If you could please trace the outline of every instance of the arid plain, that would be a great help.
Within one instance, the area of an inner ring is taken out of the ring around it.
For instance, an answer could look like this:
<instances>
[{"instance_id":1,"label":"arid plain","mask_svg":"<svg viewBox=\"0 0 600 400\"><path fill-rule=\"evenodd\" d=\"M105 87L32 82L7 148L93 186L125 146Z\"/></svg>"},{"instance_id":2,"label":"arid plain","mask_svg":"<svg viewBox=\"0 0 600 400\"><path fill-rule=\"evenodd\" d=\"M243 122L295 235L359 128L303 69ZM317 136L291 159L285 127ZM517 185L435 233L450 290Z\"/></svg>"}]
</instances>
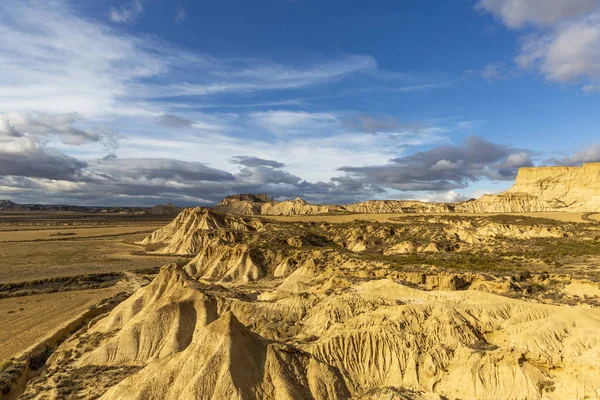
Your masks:
<instances>
[{"instance_id":1,"label":"arid plain","mask_svg":"<svg viewBox=\"0 0 600 400\"><path fill-rule=\"evenodd\" d=\"M0 313L2 321L0 332L0 359L7 359L36 344L101 300L111 297L122 291L132 290L133 286L127 285L124 272L139 270L143 272L152 271L176 258L140 255L144 248L134 243L173 218L168 216L145 216L67 212L0 212Z\"/></svg>"}]
</instances>

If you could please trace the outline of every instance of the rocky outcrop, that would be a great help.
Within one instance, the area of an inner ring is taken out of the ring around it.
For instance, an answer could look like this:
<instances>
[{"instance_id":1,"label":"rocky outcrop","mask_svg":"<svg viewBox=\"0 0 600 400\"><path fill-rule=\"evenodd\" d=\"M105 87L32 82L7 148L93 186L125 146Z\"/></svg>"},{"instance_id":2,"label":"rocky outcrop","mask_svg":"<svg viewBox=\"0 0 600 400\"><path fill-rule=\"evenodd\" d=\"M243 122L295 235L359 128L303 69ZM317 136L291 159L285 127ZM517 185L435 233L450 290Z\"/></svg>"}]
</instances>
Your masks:
<instances>
[{"instance_id":1,"label":"rocky outcrop","mask_svg":"<svg viewBox=\"0 0 600 400\"><path fill-rule=\"evenodd\" d=\"M203 293L183 270L174 266L164 268L150 285L140 290L87 331L67 342L48 362L50 369L61 367L74 352L87 351L74 368L74 373L95 369L103 372L88 379L95 380L85 397L108 399L273 399L348 399L350 394L338 370L318 360L308 353L292 346L266 339L248 329L233 313L227 311L219 312L217 302L210 296ZM95 349L83 349L82 344L89 346L91 340L97 345ZM40 393L29 393L37 397Z\"/></svg>"},{"instance_id":2,"label":"rocky outcrop","mask_svg":"<svg viewBox=\"0 0 600 400\"><path fill-rule=\"evenodd\" d=\"M181 352L170 358L159 359L107 391L100 399L146 399L150 398L163 399L273 399L298 399L313 398L317 400L338 399L345 399L349 397L349 393L337 370L317 360L308 353L285 345L267 340L253 333L240 323L232 313L225 313L216 320L197 332L189 346Z\"/></svg>"},{"instance_id":3,"label":"rocky outcrop","mask_svg":"<svg viewBox=\"0 0 600 400\"><path fill-rule=\"evenodd\" d=\"M371 200L342 206L343 211L354 213L369 214L402 213L443 213L452 212L454 208L453 205L446 203L432 203L416 201L384 200Z\"/></svg>"},{"instance_id":4,"label":"rocky outcrop","mask_svg":"<svg viewBox=\"0 0 600 400\"><path fill-rule=\"evenodd\" d=\"M520 168L513 187L500 195L486 195L475 201L462 203L456 207L458 211L471 212L528 212L551 211L588 212L600 212L600 163L586 163L579 167L540 167Z\"/></svg>"},{"instance_id":5,"label":"rocky outcrop","mask_svg":"<svg viewBox=\"0 0 600 400\"><path fill-rule=\"evenodd\" d=\"M456 212L481 213L510 213L533 212L551 211L552 208L550 204L531 194L525 193L518 193L507 192L496 195L487 194L478 199L457 204L455 208Z\"/></svg>"},{"instance_id":6,"label":"rocky outcrop","mask_svg":"<svg viewBox=\"0 0 600 400\"><path fill-rule=\"evenodd\" d=\"M225 241L234 241L238 233L253 232L263 228L263 223L259 220L219 214L202 207L184 209L173 221L164 227L157 230L139 243L145 245L164 245L155 253L162 254L197 254L202 248L216 239L221 239Z\"/></svg>"},{"instance_id":7,"label":"rocky outcrop","mask_svg":"<svg viewBox=\"0 0 600 400\"><path fill-rule=\"evenodd\" d=\"M439 213L452 212L454 208L453 204L441 203L430 203L417 201L373 200L353 204L341 205L319 205L311 204L300 198L293 200L277 202L273 201L255 201L248 195L228 196L212 210L216 212L241 215L264 215L283 216L306 215L315 215L331 213L351 213L374 214L397 213Z\"/></svg>"},{"instance_id":8,"label":"rocky outcrop","mask_svg":"<svg viewBox=\"0 0 600 400\"><path fill-rule=\"evenodd\" d=\"M127 398L267 398L367 398L367 394L383 393L469 399L555 399L595 397L596 377L600 370L596 355L600 350L600 311L533 304L476 291L426 292L406 287L391 280L374 280L357 284L327 296L310 296L314 279L323 271L309 261L293 274L305 287L305 291L289 290L284 298L281 289L275 300L256 302L227 298L213 300L194 285L183 271L171 268L162 271L144 295L129 299L89 332L114 332L112 337L102 342L83 359L82 365L105 365L131 363L144 367L107 390L102 399ZM467 281L448 276L452 282L437 282L442 288L467 285ZM283 336L298 343L295 347L264 338ZM152 333L157 325L171 328ZM285 326L296 327L287 331L280 331Z\"/></svg>"},{"instance_id":9,"label":"rocky outcrop","mask_svg":"<svg viewBox=\"0 0 600 400\"><path fill-rule=\"evenodd\" d=\"M201 208L184 210L172 223L147 238L175 250L196 251L196 256L184 267L164 266L156 278L106 315L99 316L65 342L49 360L41 376L30 383L22 399L50 398L155 399L203 398L218 399L376 399L555 400L599 397L597 378L600 373L600 291L594 269L588 280L544 272L550 269L562 272L597 253L597 227L592 224L560 224L518 216L458 216L421 215L401 218L392 223L361 221L338 224L278 221L223 215ZM551 246L559 246L569 255L569 266L551 263ZM523 241L543 237L551 239L535 241L526 254ZM580 259L566 251L572 245L586 256Z\"/></svg>"},{"instance_id":10,"label":"rocky outcrop","mask_svg":"<svg viewBox=\"0 0 600 400\"><path fill-rule=\"evenodd\" d=\"M243 244L239 244L231 246L223 243L218 243L203 247L199 254L186 265L185 269L190 276L202 279L212 280L226 282L236 281L237 282L248 282L256 280L265 276L265 272L255 256L247 245Z\"/></svg>"},{"instance_id":11,"label":"rocky outcrop","mask_svg":"<svg viewBox=\"0 0 600 400\"><path fill-rule=\"evenodd\" d=\"M312 205L301 199L281 202L265 201L256 201L246 195L232 196L215 208L220 212L236 214L267 215L302 215L321 214L333 212L338 213L378 214L385 213L450 213L454 212L473 213L508 213L558 211L585 212L600 212L600 163L586 163L579 167L529 167L520 169L512 188L498 195L485 195L478 199L453 204L412 201L382 200L372 200L353 204L339 205Z\"/></svg>"},{"instance_id":12,"label":"rocky outcrop","mask_svg":"<svg viewBox=\"0 0 600 400\"><path fill-rule=\"evenodd\" d=\"M275 200L266 194L235 194L237 195L226 196L217 206L226 206L235 203L244 201L248 202L263 203L268 202L272 202Z\"/></svg>"},{"instance_id":13,"label":"rocky outcrop","mask_svg":"<svg viewBox=\"0 0 600 400\"><path fill-rule=\"evenodd\" d=\"M600 211L600 163L586 163L579 167L548 167L520 168L514 186L506 193L528 193L546 202L554 209L565 209L569 211L590 212Z\"/></svg>"}]
</instances>

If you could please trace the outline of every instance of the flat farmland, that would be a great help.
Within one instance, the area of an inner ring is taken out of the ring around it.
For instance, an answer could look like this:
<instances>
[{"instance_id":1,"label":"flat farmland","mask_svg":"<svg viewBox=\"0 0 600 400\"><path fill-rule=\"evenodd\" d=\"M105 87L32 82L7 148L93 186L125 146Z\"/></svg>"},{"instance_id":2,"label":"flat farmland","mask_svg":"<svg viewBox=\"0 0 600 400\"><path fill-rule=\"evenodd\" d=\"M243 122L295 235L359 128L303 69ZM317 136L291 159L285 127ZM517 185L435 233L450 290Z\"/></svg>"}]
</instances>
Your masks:
<instances>
[{"instance_id":1,"label":"flat farmland","mask_svg":"<svg viewBox=\"0 0 600 400\"><path fill-rule=\"evenodd\" d=\"M146 281L144 271L152 271L163 265L176 261L177 257L145 255L145 247L137 243L154 230L170 222L174 216L143 216L115 214L96 214L63 212L45 213L32 212L24 213L8 213L0 213L0 298L0 317L0 361L18 354L39 343L96 304L121 292L126 292ZM90 275L117 273L121 275L107 276L105 280L101 277L92 282ZM10 290L15 284L24 286L19 293ZM138 275L127 271L143 271Z\"/></svg>"},{"instance_id":2,"label":"flat farmland","mask_svg":"<svg viewBox=\"0 0 600 400\"><path fill-rule=\"evenodd\" d=\"M112 215L89 215L58 213L22 213L16 214L0 214L0 283L28 281L76 275L126 271L147 268L154 268L175 261L174 257L143 255L144 247L135 243L144 238L147 234L169 222L173 217L160 216L156 217Z\"/></svg>"},{"instance_id":3,"label":"flat farmland","mask_svg":"<svg viewBox=\"0 0 600 400\"><path fill-rule=\"evenodd\" d=\"M90 290L83 290L10 298L0 299L0 321L2 321L0 332L0 361L16 355L37 344L80 315L93 305L116 294L118 290L117 285L109 288Z\"/></svg>"},{"instance_id":4,"label":"flat farmland","mask_svg":"<svg viewBox=\"0 0 600 400\"><path fill-rule=\"evenodd\" d=\"M38 229L0 230L0 242L14 242L48 240L70 240L129 235L138 233L143 234L149 233L163 225L149 225L147 226L127 226L105 227L83 227L59 229Z\"/></svg>"}]
</instances>

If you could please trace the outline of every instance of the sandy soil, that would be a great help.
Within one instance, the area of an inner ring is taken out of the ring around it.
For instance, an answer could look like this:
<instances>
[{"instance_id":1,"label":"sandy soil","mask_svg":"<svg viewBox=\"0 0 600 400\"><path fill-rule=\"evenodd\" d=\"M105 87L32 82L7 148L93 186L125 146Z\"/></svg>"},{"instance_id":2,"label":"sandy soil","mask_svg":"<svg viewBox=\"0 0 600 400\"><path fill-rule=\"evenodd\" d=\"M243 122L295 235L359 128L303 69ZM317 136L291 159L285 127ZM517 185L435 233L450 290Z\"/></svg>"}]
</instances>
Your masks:
<instances>
[{"instance_id":1,"label":"sandy soil","mask_svg":"<svg viewBox=\"0 0 600 400\"><path fill-rule=\"evenodd\" d=\"M13 356L42 341L45 337L50 335L69 321L75 318L96 303L117 293L121 288L117 286L110 288L76 291L0 299L0 319L2 328L0 330L0 360Z\"/></svg>"},{"instance_id":2,"label":"sandy soil","mask_svg":"<svg viewBox=\"0 0 600 400\"><path fill-rule=\"evenodd\" d=\"M298 222L296 221L318 222L341 223L350 222L356 220L362 220L382 222L394 222L392 218L405 217L409 217L417 215L423 215L432 216L439 215L462 216L488 216L492 214L470 214L464 213L458 214L454 213L450 214L429 213L427 214L358 214L336 215L314 215L292 216L262 216L265 218L282 221ZM537 212L535 213L527 213L501 214L502 215L517 215L538 218L545 218L552 219L564 222L587 222L582 217L585 213L559 212ZM592 219L600 220L600 214L596 214Z\"/></svg>"}]
</instances>

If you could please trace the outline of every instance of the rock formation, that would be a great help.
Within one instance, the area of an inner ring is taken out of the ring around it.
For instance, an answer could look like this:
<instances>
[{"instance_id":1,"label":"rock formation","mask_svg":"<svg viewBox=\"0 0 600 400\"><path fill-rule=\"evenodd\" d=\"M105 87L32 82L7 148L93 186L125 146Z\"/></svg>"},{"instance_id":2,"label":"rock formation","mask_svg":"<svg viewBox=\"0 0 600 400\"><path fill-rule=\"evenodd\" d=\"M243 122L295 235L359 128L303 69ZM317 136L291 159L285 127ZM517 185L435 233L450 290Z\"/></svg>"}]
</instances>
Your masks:
<instances>
[{"instance_id":1,"label":"rock formation","mask_svg":"<svg viewBox=\"0 0 600 400\"><path fill-rule=\"evenodd\" d=\"M157 230L140 242L144 245L163 245L156 253L163 254L197 254L199 250L214 240L221 239L228 241L234 241L237 234L245 232L252 232L262 228L263 223L255 219L249 220L239 217L219 214L202 207L184 209L173 221L164 227Z\"/></svg>"},{"instance_id":2,"label":"rock formation","mask_svg":"<svg viewBox=\"0 0 600 400\"><path fill-rule=\"evenodd\" d=\"M596 258L600 244L595 224L558 223L550 220L508 215L469 216L407 213L386 223L360 220L343 223L282 221L251 216L225 215L200 207L183 211L172 222L148 236L142 243L157 247L159 254L189 254L187 266L165 265L151 283L68 339L47 361L44 373L30 381L21 399L52 398L149 399L207 398L214 399L379 399L550 400L600 398L597 378L600 374L600 289ZM296 200L297 208L311 206Z\"/></svg>"},{"instance_id":3,"label":"rock formation","mask_svg":"<svg viewBox=\"0 0 600 400\"><path fill-rule=\"evenodd\" d=\"M600 163L586 163L579 167L532 167L519 169L515 183L512 188L499 195L487 195L475 201L461 204L458 209L462 211L473 212L527 212L550 211L591 212L600 212Z\"/></svg>"},{"instance_id":4,"label":"rock formation","mask_svg":"<svg viewBox=\"0 0 600 400\"><path fill-rule=\"evenodd\" d=\"M102 394L101 399L176 399L183 398L240 399L366 399L378 393L409 399L429 398L494 399L554 399L597 398L597 377L600 372L600 310L580 309L534 304L477 291L429 292L413 289L389 279L378 279L339 288L327 296L314 287L322 272L313 264L302 266L304 292L277 289L277 300L257 302L216 291L198 284L177 266L165 267L150 285L142 289L86 331L64 344L49 361L49 374L61 370L73 355L83 351L79 361L69 367L73 377L90 368L103 368L103 375L93 377L86 387L88 396Z\"/></svg>"},{"instance_id":5,"label":"rock formation","mask_svg":"<svg viewBox=\"0 0 600 400\"><path fill-rule=\"evenodd\" d=\"M414 201L384 200L371 200L354 204L338 205L312 205L299 198L293 201L276 202L264 195L239 195L226 197L214 210L222 213L245 215L308 215L332 213L347 213L370 214L395 213L509 213L555 211L586 212L600 212L600 163L586 163L579 167L536 167L520 168L514 186L510 189L498 195L485 195L478 199L451 204Z\"/></svg>"}]
</instances>

